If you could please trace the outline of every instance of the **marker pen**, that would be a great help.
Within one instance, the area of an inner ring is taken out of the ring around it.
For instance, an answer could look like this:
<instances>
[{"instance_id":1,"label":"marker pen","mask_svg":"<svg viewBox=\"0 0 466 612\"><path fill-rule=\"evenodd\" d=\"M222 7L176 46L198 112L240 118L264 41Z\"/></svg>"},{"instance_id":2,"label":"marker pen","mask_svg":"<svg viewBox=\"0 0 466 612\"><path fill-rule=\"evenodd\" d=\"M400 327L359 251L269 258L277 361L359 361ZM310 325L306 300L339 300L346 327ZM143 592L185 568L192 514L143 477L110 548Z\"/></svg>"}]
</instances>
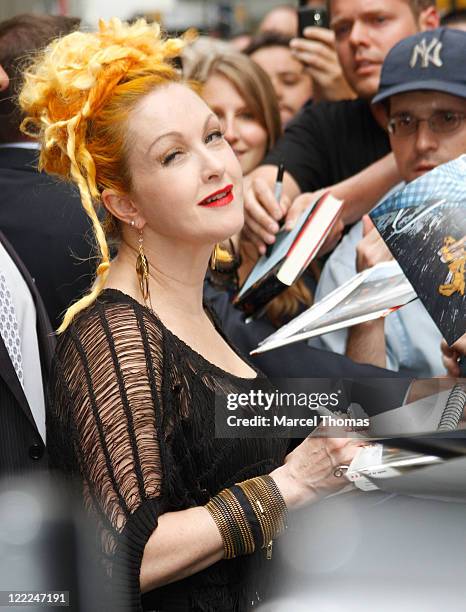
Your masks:
<instances>
[{"instance_id":1,"label":"marker pen","mask_svg":"<svg viewBox=\"0 0 466 612\"><path fill-rule=\"evenodd\" d=\"M274 189L274 194L275 200L279 203L282 195L284 171L285 171L284 162L280 162L278 169L277 176ZM272 251L273 247L275 243L267 245L266 252L266 257L269 257ZM280 229L284 223L284 218L282 218L279 223Z\"/></svg>"}]
</instances>

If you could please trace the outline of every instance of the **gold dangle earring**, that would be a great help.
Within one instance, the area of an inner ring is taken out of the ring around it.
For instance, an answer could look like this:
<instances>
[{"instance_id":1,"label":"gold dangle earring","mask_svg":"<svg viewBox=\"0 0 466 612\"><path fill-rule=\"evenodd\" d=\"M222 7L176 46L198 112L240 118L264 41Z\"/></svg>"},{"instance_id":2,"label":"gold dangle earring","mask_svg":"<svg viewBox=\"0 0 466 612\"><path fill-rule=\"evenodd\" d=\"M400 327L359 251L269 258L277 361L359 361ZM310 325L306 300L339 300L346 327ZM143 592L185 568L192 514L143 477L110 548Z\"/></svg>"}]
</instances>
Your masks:
<instances>
[{"instance_id":1,"label":"gold dangle earring","mask_svg":"<svg viewBox=\"0 0 466 612\"><path fill-rule=\"evenodd\" d=\"M233 262L234 258L231 253L227 249L223 247L221 243L217 243L214 247L213 251L210 258L210 266L213 271L221 271L223 265Z\"/></svg>"},{"instance_id":2,"label":"gold dangle earring","mask_svg":"<svg viewBox=\"0 0 466 612\"><path fill-rule=\"evenodd\" d=\"M136 262L136 271L139 283L139 286L145 303L147 303L149 296L149 264L144 252L143 247L143 233L142 228L139 232L139 251ZM134 226L134 221L132 221L131 225Z\"/></svg>"}]
</instances>

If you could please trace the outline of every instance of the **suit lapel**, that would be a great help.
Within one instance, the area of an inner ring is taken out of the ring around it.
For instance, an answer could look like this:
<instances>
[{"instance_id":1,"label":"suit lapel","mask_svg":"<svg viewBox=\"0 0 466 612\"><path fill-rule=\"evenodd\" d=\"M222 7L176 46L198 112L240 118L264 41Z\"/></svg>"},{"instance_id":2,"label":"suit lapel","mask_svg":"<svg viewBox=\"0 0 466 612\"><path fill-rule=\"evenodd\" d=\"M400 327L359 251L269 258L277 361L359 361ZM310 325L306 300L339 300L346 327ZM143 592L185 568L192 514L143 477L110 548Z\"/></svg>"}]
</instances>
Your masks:
<instances>
[{"instance_id":1,"label":"suit lapel","mask_svg":"<svg viewBox=\"0 0 466 612\"><path fill-rule=\"evenodd\" d=\"M0 337L0 376L12 393L28 419L36 430L38 430L22 386L17 376L8 352L2 338Z\"/></svg>"},{"instance_id":2,"label":"suit lapel","mask_svg":"<svg viewBox=\"0 0 466 612\"><path fill-rule=\"evenodd\" d=\"M0 230L0 241L12 259L22 275L33 297L36 309L37 329L42 371L42 375L44 383L44 392L46 393L51 368L51 364L55 343L52 330L43 304L34 282L32 278L12 246ZM18 379L7 350L4 344L3 340L0 335L0 375L8 386L20 405L26 416L36 430L38 430L22 386Z\"/></svg>"}]
</instances>

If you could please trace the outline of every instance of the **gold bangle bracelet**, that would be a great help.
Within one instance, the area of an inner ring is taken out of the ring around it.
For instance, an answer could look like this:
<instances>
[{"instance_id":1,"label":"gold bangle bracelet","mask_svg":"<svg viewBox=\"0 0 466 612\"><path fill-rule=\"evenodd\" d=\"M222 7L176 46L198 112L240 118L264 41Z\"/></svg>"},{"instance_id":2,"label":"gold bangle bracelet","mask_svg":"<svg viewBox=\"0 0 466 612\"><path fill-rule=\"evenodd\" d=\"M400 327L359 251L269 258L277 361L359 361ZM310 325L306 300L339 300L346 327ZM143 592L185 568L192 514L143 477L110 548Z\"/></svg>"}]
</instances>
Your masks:
<instances>
[{"instance_id":1,"label":"gold bangle bracelet","mask_svg":"<svg viewBox=\"0 0 466 612\"><path fill-rule=\"evenodd\" d=\"M271 558L273 540L286 528L287 508L283 498L275 482L268 474L238 483L235 488L239 487L245 497L241 503L233 491L229 489L224 489L210 500L205 506L216 524L222 538L224 549L224 558L231 559L243 554L252 554L255 550L258 536L262 535L262 548L267 548L267 558ZM247 511L250 520L256 517L255 535L246 515ZM252 507L253 515L248 507Z\"/></svg>"},{"instance_id":2,"label":"gold bangle bracelet","mask_svg":"<svg viewBox=\"0 0 466 612\"><path fill-rule=\"evenodd\" d=\"M210 500L205 506L211 515L219 530L224 546L224 558L231 559L243 554L249 554L253 553L255 549L255 545L250 526L245 516L242 508L237 499L229 489L225 489Z\"/></svg>"},{"instance_id":3,"label":"gold bangle bracelet","mask_svg":"<svg viewBox=\"0 0 466 612\"><path fill-rule=\"evenodd\" d=\"M226 489L218 495L227 499L234 514L238 526L241 532L244 550L240 554L250 554L254 552L255 548L255 544L251 529L243 510L237 499L229 489Z\"/></svg>"},{"instance_id":4,"label":"gold bangle bracelet","mask_svg":"<svg viewBox=\"0 0 466 612\"><path fill-rule=\"evenodd\" d=\"M249 500L261 529L263 540L262 547L267 549L267 558L271 557L273 539L286 529L287 512L287 508L283 498L275 482L269 475L257 477L237 484L243 491Z\"/></svg>"},{"instance_id":5,"label":"gold bangle bracelet","mask_svg":"<svg viewBox=\"0 0 466 612\"><path fill-rule=\"evenodd\" d=\"M262 547L265 547L273 536L275 530L273 526L272 519L266 512L265 508L270 507L270 500L266 500L254 483L246 481L246 482L238 484L242 489L249 500L261 528L263 540Z\"/></svg>"},{"instance_id":6,"label":"gold bangle bracelet","mask_svg":"<svg viewBox=\"0 0 466 612\"><path fill-rule=\"evenodd\" d=\"M219 531L222 538L224 549L224 558L229 559L234 558L236 545L234 535L231 528L231 520L225 512L218 499L214 496L205 506L205 507L211 515Z\"/></svg>"}]
</instances>

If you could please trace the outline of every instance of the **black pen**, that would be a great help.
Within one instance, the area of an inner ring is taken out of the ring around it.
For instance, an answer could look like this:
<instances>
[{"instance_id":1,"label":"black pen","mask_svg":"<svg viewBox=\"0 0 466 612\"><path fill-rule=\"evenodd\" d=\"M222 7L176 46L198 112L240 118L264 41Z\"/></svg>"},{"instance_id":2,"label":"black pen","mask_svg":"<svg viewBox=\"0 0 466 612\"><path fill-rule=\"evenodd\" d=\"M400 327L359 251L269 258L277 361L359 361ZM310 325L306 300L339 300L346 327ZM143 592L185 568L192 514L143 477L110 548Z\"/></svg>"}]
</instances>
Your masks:
<instances>
[{"instance_id":1,"label":"black pen","mask_svg":"<svg viewBox=\"0 0 466 612\"><path fill-rule=\"evenodd\" d=\"M277 176L274 189L274 195L275 199L279 204L282 194L283 184L284 170L285 172L284 162L280 162L278 169ZM272 251L273 247L275 243L267 245L265 256L269 257ZM284 225L284 216L279 223L280 228Z\"/></svg>"}]
</instances>

